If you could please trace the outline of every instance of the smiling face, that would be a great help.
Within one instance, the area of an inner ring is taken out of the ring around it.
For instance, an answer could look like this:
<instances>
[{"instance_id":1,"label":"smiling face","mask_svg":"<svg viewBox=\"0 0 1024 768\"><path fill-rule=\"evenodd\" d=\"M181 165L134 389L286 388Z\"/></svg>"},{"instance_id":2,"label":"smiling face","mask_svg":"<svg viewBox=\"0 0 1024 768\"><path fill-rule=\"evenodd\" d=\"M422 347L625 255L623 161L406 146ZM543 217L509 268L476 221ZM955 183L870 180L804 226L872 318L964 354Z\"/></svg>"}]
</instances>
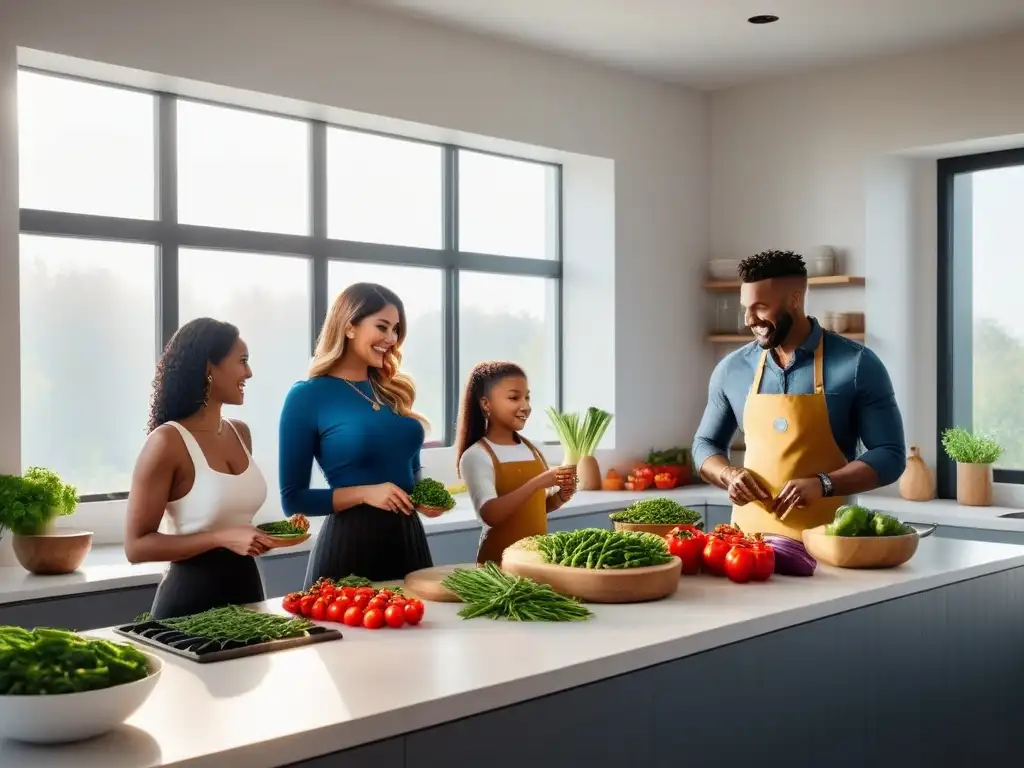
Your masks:
<instances>
[{"instance_id":1,"label":"smiling face","mask_svg":"<svg viewBox=\"0 0 1024 768\"><path fill-rule=\"evenodd\" d=\"M511 375L502 378L492 384L480 402L481 408L491 422L515 432L523 430L532 411L530 403L530 393L526 377Z\"/></svg>"},{"instance_id":2,"label":"smiling face","mask_svg":"<svg viewBox=\"0 0 1024 768\"><path fill-rule=\"evenodd\" d=\"M208 365L208 375L212 377L209 394L209 402L218 402L229 405L242 405L244 401L244 391L246 383L253 375L249 362L249 353L247 344L239 337L227 355L217 365Z\"/></svg>"},{"instance_id":3,"label":"smiling face","mask_svg":"<svg viewBox=\"0 0 1024 768\"><path fill-rule=\"evenodd\" d=\"M764 349L774 349L785 342L796 320L803 316L803 297L806 286L805 282L799 278L787 278L766 279L741 285L740 298L745 314L745 325L752 330L759 346Z\"/></svg>"},{"instance_id":4,"label":"smiling face","mask_svg":"<svg viewBox=\"0 0 1024 768\"><path fill-rule=\"evenodd\" d=\"M346 355L352 355L369 367L382 369L387 354L400 342L400 311L393 305L388 304L378 312L367 316L354 325L350 325L346 330Z\"/></svg>"}]
</instances>

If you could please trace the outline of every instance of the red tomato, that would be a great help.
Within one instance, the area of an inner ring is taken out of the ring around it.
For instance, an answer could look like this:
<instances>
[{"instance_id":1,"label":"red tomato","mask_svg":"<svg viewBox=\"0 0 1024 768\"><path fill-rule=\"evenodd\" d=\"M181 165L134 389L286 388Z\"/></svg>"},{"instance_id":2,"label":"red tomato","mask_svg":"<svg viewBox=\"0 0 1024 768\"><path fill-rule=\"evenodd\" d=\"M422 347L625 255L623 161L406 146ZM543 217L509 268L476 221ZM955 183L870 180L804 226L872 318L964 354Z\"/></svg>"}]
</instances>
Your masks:
<instances>
[{"instance_id":1,"label":"red tomato","mask_svg":"<svg viewBox=\"0 0 1024 768\"><path fill-rule=\"evenodd\" d=\"M306 618L310 618L312 607L316 600L318 599L316 595L312 594L307 594L300 599L300 614Z\"/></svg>"},{"instance_id":2,"label":"red tomato","mask_svg":"<svg viewBox=\"0 0 1024 768\"><path fill-rule=\"evenodd\" d=\"M367 586L356 588L356 595L365 594L370 598L374 596L375 592L374 588Z\"/></svg>"},{"instance_id":3,"label":"red tomato","mask_svg":"<svg viewBox=\"0 0 1024 768\"><path fill-rule=\"evenodd\" d=\"M385 611L385 620L388 626L392 628L401 628L405 622L405 617L404 606L394 604L387 607Z\"/></svg>"},{"instance_id":4,"label":"red tomato","mask_svg":"<svg viewBox=\"0 0 1024 768\"><path fill-rule=\"evenodd\" d=\"M367 605L367 609L371 609L376 608L382 610L387 607L387 600L382 598L378 596L376 596L371 599Z\"/></svg>"},{"instance_id":5,"label":"red tomato","mask_svg":"<svg viewBox=\"0 0 1024 768\"><path fill-rule=\"evenodd\" d=\"M343 617L343 622L346 626L357 627L362 625L363 617L363 608L353 605L345 610Z\"/></svg>"},{"instance_id":6,"label":"red tomato","mask_svg":"<svg viewBox=\"0 0 1024 768\"><path fill-rule=\"evenodd\" d=\"M286 595L282 602L282 607L288 612L294 614L299 614L302 596L302 593L291 593Z\"/></svg>"},{"instance_id":7,"label":"red tomato","mask_svg":"<svg viewBox=\"0 0 1024 768\"><path fill-rule=\"evenodd\" d=\"M726 538L720 535L712 535L708 539L703 552L703 566L705 570L714 575L724 575L725 559L732 546L732 542Z\"/></svg>"},{"instance_id":8,"label":"red tomato","mask_svg":"<svg viewBox=\"0 0 1024 768\"><path fill-rule=\"evenodd\" d=\"M666 538L669 546L670 554L677 556L682 562L682 573L690 575L699 573L703 558L703 553L707 543L706 538L702 531L693 526L680 526L673 529Z\"/></svg>"},{"instance_id":9,"label":"red tomato","mask_svg":"<svg viewBox=\"0 0 1024 768\"><path fill-rule=\"evenodd\" d=\"M351 599L355 596L357 590L353 587L347 586L341 589L341 593L345 596Z\"/></svg>"},{"instance_id":10,"label":"red tomato","mask_svg":"<svg viewBox=\"0 0 1024 768\"><path fill-rule=\"evenodd\" d=\"M775 563L775 556L774 549L770 543L766 542L760 534L756 534L754 538L754 542L751 548L754 555L754 564L752 578L755 581L764 581L769 579L774 571Z\"/></svg>"},{"instance_id":11,"label":"red tomato","mask_svg":"<svg viewBox=\"0 0 1024 768\"><path fill-rule=\"evenodd\" d=\"M318 597L311 607L310 618L316 621L322 621L325 619L327 607L330 605L330 601L322 597Z\"/></svg>"},{"instance_id":12,"label":"red tomato","mask_svg":"<svg viewBox=\"0 0 1024 768\"><path fill-rule=\"evenodd\" d=\"M379 629L384 625L385 619L384 611L378 608L374 608L366 611L363 616L362 621L362 626L368 629Z\"/></svg>"},{"instance_id":13,"label":"red tomato","mask_svg":"<svg viewBox=\"0 0 1024 768\"><path fill-rule=\"evenodd\" d=\"M419 624L423 617L424 611L423 603L418 600L410 600L403 607L405 620L408 624L413 625Z\"/></svg>"},{"instance_id":14,"label":"red tomato","mask_svg":"<svg viewBox=\"0 0 1024 768\"><path fill-rule=\"evenodd\" d=\"M319 591L320 596L325 598L329 600L334 598L336 591L334 585L329 583L322 586Z\"/></svg>"},{"instance_id":15,"label":"red tomato","mask_svg":"<svg viewBox=\"0 0 1024 768\"><path fill-rule=\"evenodd\" d=\"M331 605L336 604L341 606L342 614L349 607L352 605L352 599L344 595L336 595Z\"/></svg>"},{"instance_id":16,"label":"red tomato","mask_svg":"<svg viewBox=\"0 0 1024 768\"><path fill-rule=\"evenodd\" d=\"M396 595L390 599L389 604L390 605L404 606L408 601L407 599L399 595Z\"/></svg>"},{"instance_id":17,"label":"red tomato","mask_svg":"<svg viewBox=\"0 0 1024 768\"><path fill-rule=\"evenodd\" d=\"M352 604L361 608L366 608L370 600L370 596L364 593L357 593L352 599Z\"/></svg>"},{"instance_id":18,"label":"red tomato","mask_svg":"<svg viewBox=\"0 0 1024 768\"><path fill-rule=\"evenodd\" d=\"M755 565L755 556L753 550L749 545L736 543L728 552L725 558L725 573L730 580L736 583L746 583L753 577Z\"/></svg>"},{"instance_id":19,"label":"red tomato","mask_svg":"<svg viewBox=\"0 0 1024 768\"><path fill-rule=\"evenodd\" d=\"M325 620L330 622L339 623L343 622L344 614L348 607L347 603L343 603L343 599L335 599L327 608L325 614Z\"/></svg>"},{"instance_id":20,"label":"red tomato","mask_svg":"<svg viewBox=\"0 0 1024 768\"><path fill-rule=\"evenodd\" d=\"M391 599L394 595L393 591L386 589L381 589L376 593L376 597L380 598L386 601Z\"/></svg>"}]
</instances>

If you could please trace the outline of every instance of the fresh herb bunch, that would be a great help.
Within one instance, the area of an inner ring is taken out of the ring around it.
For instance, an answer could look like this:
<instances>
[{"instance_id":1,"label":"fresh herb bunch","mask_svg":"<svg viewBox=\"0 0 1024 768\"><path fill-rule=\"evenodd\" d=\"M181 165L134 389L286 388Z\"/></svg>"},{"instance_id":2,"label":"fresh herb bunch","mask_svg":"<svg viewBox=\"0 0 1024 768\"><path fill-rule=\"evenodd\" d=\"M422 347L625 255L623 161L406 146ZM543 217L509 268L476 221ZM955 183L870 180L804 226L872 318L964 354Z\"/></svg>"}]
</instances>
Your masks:
<instances>
[{"instance_id":1,"label":"fresh herb bunch","mask_svg":"<svg viewBox=\"0 0 1024 768\"><path fill-rule=\"evenodd\" d=\"M257 526L258 529L271 536L283 538L299 537L306 534L307 530L295 524L289 520L279 520L261 524Z\"/></svg>"},{"instance_id":2,"label":"fresh herb bunch","mask_svg":"<svg viewBox=\"0 0 1024 768\"><path fill-rule=\"evenodd\" d=\"M431 478L424 478L416 483L410 495L410 499L414 506L419 506L447 510L452 509L456 504L455 500L444 484Z\"/></svg>"},{"instance_id":3,"label":"fresh herb bunch","mask_svg":"<svg viewBox=\"0 0 1024 768\"><path fill-rule=\"evenodd\" d=\"M623 569L661 565L672 561L665 538L650 533L629 531L612 531L605 529L588 528L531 537L523 544L524 548L539 552L547 564L592 569Z\"/></svg>"},{"instance_id":4,"label":"fresh herb bunch","mask_svg":"<svg viewBox=\"0 0 1024 768\"><path fill-rule=\"evenodd\" d=\"M564 450L564 464L574 464L584 457L592 456L612 420L612 414L592 406L586 410L582 421L577 413L560 413L552 407L548 407L547 412L550 422L558 434Z\"/></svg>"},{"instance_id":5,"label":"fresh herb bunch","mask_svg":"<svg viewBox=\"0 0 1024 768\"><path fill-rule=\"evenodd\" d=\"M560 594L547 585L539 584L529 579L504 573L494 562L488 562L484 566L474 569L456 569L442 581L442 586L453 593L467 605L457 614L465 619L483 617L516 621L579 621L588 619L594 614L576 599Z\"/></svg>"},{"instance_id":6,"label":"fresh herb bunch","mask_svg":"<svg viewBox=\"0 0 1024 768\"><path fill-rule=\"evenodd\" d=\"M367 586L372 586L372 581L367 578L351 574L334 581L335 587L352 587L357 588Z\"/></svg>"},{"instance_id":7,"label":"fresh herb bunch","mask_svg":"<svg viewBox=\"0 0 1024 768\"><path fill-rule=\"evenodd\" d=\"M73 693L107 688L140 680L149 675L148 660L142 652L130 644L87 638L66 630L42 628L32 630L11 626L0 626L0 691L0 695L44 695Z\"/></svg>"},{"instance_id":8,"label":"fresh herb bunch","mask_svg":"<svg viewBox=\"0 0 1024 768\"><path fill-rule=\"evenodd\" d=\"M1003 454L1003 449L997 442L986 436L976 435L961 427L946 429L942 435L942 441L943 447L949 458L958 463L967 464L991 464L998 460Z\"/></svg>"},{"instance_id":9,"label":"fresh herb bunch","mask_svg":"<svg viewBox=\"0 0 1024 768\"><path fill-rule=\"evenodd\" d=\"M192 636L221 642L231 641L248 645L301 636L315 625L311 622L302 618L280 616L232 605L184 617L160 620L160 624Z\"/></svg>"},{"instance_id":10,"label":"fresh herb bunch","mask_svg":"<svg viewBox=\"0 0 1024 768\"><path fill-rule=\"evenodd\" d=\"M660 525L694 525L698 527L703 527L701 514L667 498L651 498L637 501L625 509L611 514L610 519L615 522L637 524Z\"/></svg>"},{"instance_id":11,"label":"fresh herb bunch","mask_svg":"<svg viewBox=\"0 0 1024 768\"><path fill-rule=\"evenodd\" d=\"M55 517L71 515L77 507L78 501L77 489L73 486L63 482L55 472L41 467L30 467L23 476L9 475L0 475L0 530L7 529L18 535L40 534Z\"/></svg>"}]
</instances>

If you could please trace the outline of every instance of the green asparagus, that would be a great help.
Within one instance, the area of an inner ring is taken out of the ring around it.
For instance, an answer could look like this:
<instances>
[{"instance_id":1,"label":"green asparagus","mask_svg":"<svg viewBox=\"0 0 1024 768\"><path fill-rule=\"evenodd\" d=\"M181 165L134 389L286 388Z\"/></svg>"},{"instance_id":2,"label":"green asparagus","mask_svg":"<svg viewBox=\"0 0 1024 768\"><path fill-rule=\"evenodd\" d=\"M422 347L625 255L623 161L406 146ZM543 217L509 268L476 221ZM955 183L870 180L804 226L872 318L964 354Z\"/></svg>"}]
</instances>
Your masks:
<instances>
[{"instance_id":1,"label":"green asparagus","mask_svg":"<svg viewBox=\"0 0 1024 768\"><path fill-rule=\"evenodd\" d=\"M178 618L159 620L160 624L192 636L219 641L232 641L247 645L300 636L313 627L314 623L302 618L281 616L232 605L208 610L198 614Z\"/></svg>"},{"instance_id":2,"label":"green asparagus","mask_svg":"<svg viewBox=\"0 0 1024 768\"><path fill-rule=\"evenodd\" d=\"M530 537L523 544L524 548L539 552L547 564L595 569L621 569L662 565L671 561L667 544L663 538L650 533L629 531L625 532L593 528Z\"/></svg>"},{"instance_id":3,"label":"green asparagus","mask_svg":"<svg viewBox=\"0 0 1024 768\"><path fill-rule=\"evenodd\" d=\"M465 619L481 617L519 621L575 621L586 620L593 615L590 610L573 598L560 594L547 585L542 585L524 577L513 576L504 572L492 561L477 569L455 569L441 584L467 605L457 614Z\"/></svg>"}]
</instances>

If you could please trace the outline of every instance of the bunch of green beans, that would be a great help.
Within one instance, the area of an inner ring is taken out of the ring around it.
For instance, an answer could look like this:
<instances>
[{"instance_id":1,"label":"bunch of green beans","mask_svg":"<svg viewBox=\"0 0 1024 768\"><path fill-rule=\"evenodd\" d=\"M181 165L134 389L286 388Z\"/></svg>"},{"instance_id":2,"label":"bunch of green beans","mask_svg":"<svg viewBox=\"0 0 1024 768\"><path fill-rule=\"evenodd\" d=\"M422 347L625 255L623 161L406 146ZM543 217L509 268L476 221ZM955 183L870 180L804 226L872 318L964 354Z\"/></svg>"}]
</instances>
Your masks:
<instances>
[{"instance_id":1,"label":"bunch of green beans","mask_svg":"<svg viewBox=\"0 0 1024 768\"><path fill-rule=\"evenodd\" d=\"M465 619L480 617L518 621L579 621L588 619L594 614L578 601L557 592L547 585L539 584L527 578L514 576L503 572L494 562L489 562L482 567L475 569L455 569L441 584L467 604L458 614Z\"/></svg>"},{"instance_id":2,"label":"bunch of green beans","mask_svg":"<svg viewBox=\"0 0 1024 768\"><path fill-rule=\"evenodd\" d=\"M588 528L573 531L561 532L533 537L528 544L529 548L537 550L548 564L591 569L621 569L662 565L671 561L671 556L664 538L646 532L624 531L611 531L606 529Z\"/></svg>"},{"instance_id":3,"label":"bunch of green beans","mask_svg":"<svg viewBox=\"0 0 1024 768\"><path fill-rule=\"evenodd\" d=\"M313 623L303 618L282 616L256 611L238 606L227 606L184 617L160 620L160 624L195 637L221 641L232 641L246 645L300 636L313 627Z\"/></svg>"}]
</instances>

